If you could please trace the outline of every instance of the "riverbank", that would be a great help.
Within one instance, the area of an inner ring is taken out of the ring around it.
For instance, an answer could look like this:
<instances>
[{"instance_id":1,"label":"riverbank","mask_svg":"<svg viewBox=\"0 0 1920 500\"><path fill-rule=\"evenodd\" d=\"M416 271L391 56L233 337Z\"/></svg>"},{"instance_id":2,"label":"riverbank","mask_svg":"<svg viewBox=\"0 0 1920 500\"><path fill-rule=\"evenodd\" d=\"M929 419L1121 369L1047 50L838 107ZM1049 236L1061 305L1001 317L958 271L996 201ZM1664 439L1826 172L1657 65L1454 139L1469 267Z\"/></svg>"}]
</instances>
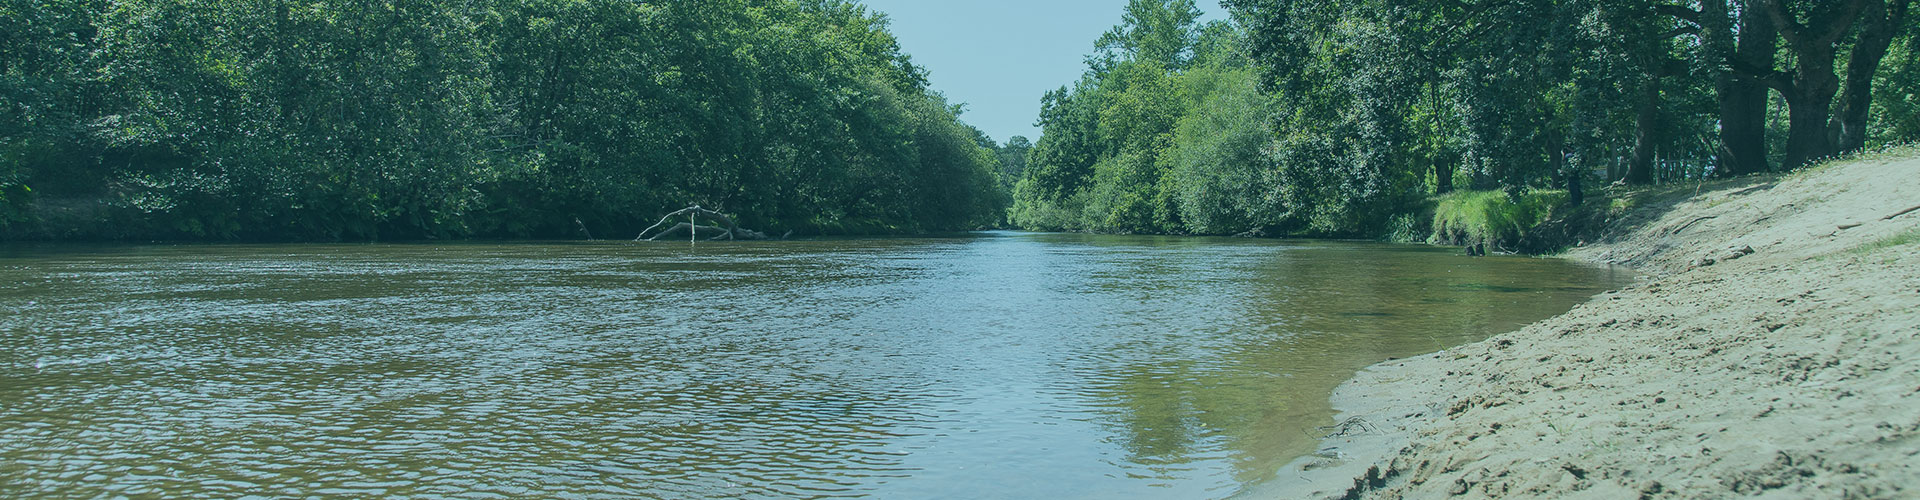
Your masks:
<instances>
[{"instance_id":1,"label":"riverbank","mask_svg":"<svg viewBox=\"0 0 1920 500\"><path fill-rule=\"evenodd\" d=\"M1783 176L1719 182L1645 203L1609 223L1595 242L1566 252L1568 258L1630 266L1648 274L1639 284L1595 297L1567 313L1475 344L1369 367L1341 386L1332 397L1339 424L1317 454L1295 461L1245 496L1280 498L1409 498L1457 497L1641 498L1761 497L1908 498L1920 494L1920 237L1920 203L1920 157L1910 147L1902 153L1835 163Z\"/></svg>"}]
</instances>

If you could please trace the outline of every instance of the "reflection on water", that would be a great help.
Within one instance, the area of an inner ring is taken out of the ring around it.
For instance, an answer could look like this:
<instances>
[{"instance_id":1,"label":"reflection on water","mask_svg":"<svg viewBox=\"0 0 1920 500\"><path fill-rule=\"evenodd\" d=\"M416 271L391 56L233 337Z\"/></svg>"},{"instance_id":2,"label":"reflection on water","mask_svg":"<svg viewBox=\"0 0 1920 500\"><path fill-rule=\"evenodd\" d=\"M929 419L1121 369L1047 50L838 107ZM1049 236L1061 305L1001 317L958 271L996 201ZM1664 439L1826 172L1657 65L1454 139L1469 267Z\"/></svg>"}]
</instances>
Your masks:
<instances>
[{"instance_id":1,"label":"reflection on water","mask_svg":"<svg viewBox=\"0 0 1920 500\"><path fill-rule=\"evenodd\" d=\"M1333 386L1367 364L1468 342L1551 315L1627 278L1624 273L1538 258L1462 258L1442 249L1354 243L990 233L963 238L851 240L688 245L555 244L96 247L16 248L0 252L0 489L2 497L314 495L400 497L829 497L833 496L1222 497L1268 475L1315 444L1316 427L1331 424L1326 398Z\"/></svg>"}]
</instances>

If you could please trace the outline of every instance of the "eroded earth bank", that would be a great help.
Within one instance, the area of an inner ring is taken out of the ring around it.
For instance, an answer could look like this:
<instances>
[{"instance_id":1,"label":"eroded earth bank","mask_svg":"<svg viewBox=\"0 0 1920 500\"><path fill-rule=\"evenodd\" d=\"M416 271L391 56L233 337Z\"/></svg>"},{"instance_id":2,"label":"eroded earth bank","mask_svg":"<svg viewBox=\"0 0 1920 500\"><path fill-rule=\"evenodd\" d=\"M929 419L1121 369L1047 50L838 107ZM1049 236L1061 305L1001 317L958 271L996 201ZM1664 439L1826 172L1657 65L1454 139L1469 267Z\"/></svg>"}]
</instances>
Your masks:
<instances>
[{"instance_id":1,"label":"eroded earth bank","mask_svg":"<svg viewBox=\"0 0 1920 500\"><path fill-rule=\"evenodd\" d=\"M1610 223L1597 241L1567 253L1572 258L1628 265L1648 275L1635 285L1596 297L1566 314L1464 347L1369 367L1341 387L1332 398L1340 424L1318 454L1295 461L1249 496L1284 498L1711 498L1742 496L1785 498L1914 498L1920 495L1920 242L1920 156L1902 154L1832 164L1785 176L1713 183L1642 206Z\"/></svg>"}]
</instances>

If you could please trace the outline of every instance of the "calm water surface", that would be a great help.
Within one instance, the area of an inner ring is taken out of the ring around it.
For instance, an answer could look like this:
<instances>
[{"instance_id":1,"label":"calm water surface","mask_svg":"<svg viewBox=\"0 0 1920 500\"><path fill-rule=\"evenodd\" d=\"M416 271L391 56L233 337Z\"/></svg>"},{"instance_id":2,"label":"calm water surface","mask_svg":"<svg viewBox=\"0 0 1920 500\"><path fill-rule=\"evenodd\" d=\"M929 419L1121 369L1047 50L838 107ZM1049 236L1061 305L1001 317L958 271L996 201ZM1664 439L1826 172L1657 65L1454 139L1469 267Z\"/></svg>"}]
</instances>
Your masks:
<instances>
[{"instance_id":1,"label":"calm water surface","mask_svg":"<svg viewBox=\"0 0 1920 500\"><path fill-rule=\"evenodd\" d=\"M1358 243L991 233L958 238L633 245L613 243L401 245L50 247L0 249L0 497L197 496L549 497L553 498L874 497L1201 498L1229 496L1311 449L1330 418L1329 390L1364 365L1470 342L1553 314L1632 277L1628 272L1539 258L1464 258L1447 249Z\"/></svg>"}]
</instances>

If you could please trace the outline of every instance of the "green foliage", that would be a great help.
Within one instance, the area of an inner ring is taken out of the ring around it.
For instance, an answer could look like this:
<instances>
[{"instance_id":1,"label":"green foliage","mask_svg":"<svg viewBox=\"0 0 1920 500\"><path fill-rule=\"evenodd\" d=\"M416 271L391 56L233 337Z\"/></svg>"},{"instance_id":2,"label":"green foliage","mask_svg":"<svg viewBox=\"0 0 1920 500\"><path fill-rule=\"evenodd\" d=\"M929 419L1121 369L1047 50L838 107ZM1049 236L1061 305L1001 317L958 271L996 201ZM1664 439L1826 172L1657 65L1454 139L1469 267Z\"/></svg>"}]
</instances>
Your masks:
<instances>
[{"instance_id":1,"label":"green foliage","mask_svg":"<svg viewBox=\"0 0 1920 500\"><path fill-rule=\"evenodd\" d=\"M1431 230L1421 224L1421 220L1413 214L1399 214L1394 216L1389 220L1387 230L1383 238L1385 241L1397 243L1422 243L1430 237Z\"/></svg>"},{"instance_id":2,"label":"green foliage","mask_svg":"<svg viewBox=\"0 0 1920 500\"><path fill-rule=\"evenodd\" d=\"M1017 135L1012 137L1003 145L996 145L993 149L1000 165L1000 177L1006 192L1011 193L1015 184L1026 175L1027 157L1034 146L1027 137Z\"/></svg>"},{"instance_id":3,"label":"green foliage","mask_svg":"<svg viewBox=\"0 0 1920 500\"><path fill-rule=\"evenodd\" d=\"M847 0L748 0L654 3L601 0L340 2L328 0L279 0L247 5L199 0L133 0L109 5L89 0L5 3L0 63L0 181L35 185L39 200L105 206L116 229L83 237L138 238L354 240L470 237L576 237L582 224L598 235L635 231L663 211L694 203L732 213L749 227L807 232L963 230L998 224L1007 202L998 160L933 92L875 13ZM43 237L66 237L69 230L41 220Z\"/></svg>"},{"instance_id":4,"label":"green foliage","mask_svg":"<svg viewBox=\"0 0 1920 500\"><path fill-rule=\"evenodd\" d=\"M1875 105L1872 110L1872 144L1889 144L1920 141L1920 28L1908 28L1907 37L1894 43L1877 76L1874 93Z\"/></svg>"},{"instance_id":5,"label":"green foliage","mask_svg":"<svg viewBox=\"0 0 1920 500\"><path fill-rule=\"evenodd\" d=\"M1008 221L1015 226L1030 229L1065 231L1083 231L1088 229L1083 223L1082 215L1086 204L1084 191L1064 198L1055 197L1047 193L1035 176L1030 175L1016 184L1013 193L1013 201L1008 214Z\"/></svg>"},{"instance_id":6,"label":"green foliage","mask_svg":"<svg viewBox=\"0 0 1920 500\"><path fill-rule=\"evenodd\" d=\"M1175 130L1173 150L1165 157L1171 163L1172 189L1186 231L1198 234L1230 234L1283 225L1282 209L1274 195L1278 190L1276 173L1262 150L1272 138L1269 118L1274 114L1273 101L1258 92L1251 71L1241 68L1230 69L1204 68L1189 74L1187 93L1201 96L1197 109L1182 118Z\"/></svg>"},{"instance_id":7,"label":"green foliage","mask_svg":"<svg viewBox=\"0 0 1920 500\"><path fill-rule=\"evenodd\" d=\"M1726 71L1725 59L1708 47L1696 24L1707 14L1676 15L1677 8L1639 0L1511 2L1388 2L1377 0L1229 0L1225 3L1244 26L1248 49L1265 91L1276 100L1270 161L1277 166L1275 189L1291 230L1315 234L1381 234L1406 229L1402 215L1419 213L1424 198L1460 187L1516 193L1581 184L1592 186L1622 179L1636 155L1647 158L1653 181L1700 178L1720 153L1715 80Z\"/></svg>"},{"instance_id":8,"label":"green foliage","mask_svg":"<svg viewBox=\"0 0 1920 500\"><path fill-rule=\"evenodd\" d=\"M1187 1L1132 0L1119 24L1100 39L1081 80L1046 95L1040 120L1045 133L1030 152L1023 179L1015 185L1011 223L1027 228L1126 232L1380 236L1401 241L1418 239L1434 199L1462 187L1479 191L1438 198L1444 212L1433 216L1436 241L1514 243L1554 205L1572 201L1565 193L1619 181L1640 184L1693 180L1726 173L1733 160L1721 134L1743 137L1742 151L1780 150L1788 137L1786 103L1776 100L1768 134L1722 123L1758 124L1768 111L1722 93L1761 81L1780 89L1794 73L1731 58L1738 47L1778 45L1779 39L1741 26L1774 25L1757 6L1732 1L1566 0L1541 1L1225 0L1235 21L1198 26ZM1877 144L1895 143L1916 133L1913 72L1915 30L1903 29L1877 78L1870 131ZM1844 52L1866 47L1865 27L1855 26L1835 48ZM1740 169L1765 170L1765 161L1740 161Z\"/></svg>"},{"instance_id":9,"label":"green foliage","mask_svg":"<svg viewBox=\"0 0 1920 500\"><path fill-rule=\"evenodd\" d=\"M1162 232L1162 218L1157 216L1158 187L1157 182L1161 173L1154 161L1143 152L1129 151L1106 159L1096 165L1093 186L1088 192L1083 217L1087 227L1097 231L1115 233L1150 232Z\"/></svg>"},{"instance_id":10,"label":"green foliage","mask_svg":"<svg viewBox=\"0 0 1920 500\"><path fill-rule=\"evenodd\" d=\"M1491 247L1510 247L1520 241L1527 231L1548 218L1555 207L1566 204L1567 193L1559 190L1532 190L1513 196L1504 191L1459 191L1440 197L1437 202L1432 221L1433 233L1430 242L1440 244L1477 245L1485 244Z\"/></svg>"},{"instance_id":11,"label":"green foliage","mask_svg":"<svg viewBox=\"0 0 1920 500\"><path fill-rule=\"evenodd\" d=\"M1157 65L1161 69L1173 69L1184 67L1194 54L1194 45L1197 40L1197 20L1201 14L1193 0L1133 0L1125 8L1122 23L1103 35L1096 44L1108 60L1123 59Z\"/></svg>"},{"instance_id":12,"label":"green foliage","mask_svg":"<svg viewBox=\"0 0 1920 500\"><path fill-rule=\"evenodd\" d=\"M1104 96L1090 74L1071 91L1064 87L1047 93L1043 98L1039 122L1043 129L1043 135L1028 154L1026 177L1032 180L1027 191L1030 195L1049 200L1057 200L1069 197L1082 190L1092 174L1094 164L1105 152L1099 148L1097 131L1098 103ZM1027 224L1016 219L1016 224Z\"/></svg>"},{"instance_id":13,"label":"green foliage","mask_svg":"<svg viewBox=\"0 0 1920 500\"><path fill-rule=\"evenodd\" d=\"M8 229L14 224L25 221L27 217L27 208L31 200L32 191L29 187L19 184L0 184L0 230Z\"/></svg>"},{"instance_id":14,"label":"green foliage","mask_svg":"<svg viewBox=\"0 0 1920 500\"><path fill-rule=\"evenodd\" d=\"M1278 208L1269 202L1273 176L1270 161L1260 153L1270 136L1271 99L1260 94L1243 53L1240 29L1223 21L1200 26L1191 0L1132 0L1121 23L1101 39L1087 73L1072 87L1047 94L1040 119L1044 134L1028 155L1024 178L1015 187L1011 223L1031 229L1080 230L1125 233L1178 233L1229 234L1279 223Z\"/></svg>"}]
</instances>

